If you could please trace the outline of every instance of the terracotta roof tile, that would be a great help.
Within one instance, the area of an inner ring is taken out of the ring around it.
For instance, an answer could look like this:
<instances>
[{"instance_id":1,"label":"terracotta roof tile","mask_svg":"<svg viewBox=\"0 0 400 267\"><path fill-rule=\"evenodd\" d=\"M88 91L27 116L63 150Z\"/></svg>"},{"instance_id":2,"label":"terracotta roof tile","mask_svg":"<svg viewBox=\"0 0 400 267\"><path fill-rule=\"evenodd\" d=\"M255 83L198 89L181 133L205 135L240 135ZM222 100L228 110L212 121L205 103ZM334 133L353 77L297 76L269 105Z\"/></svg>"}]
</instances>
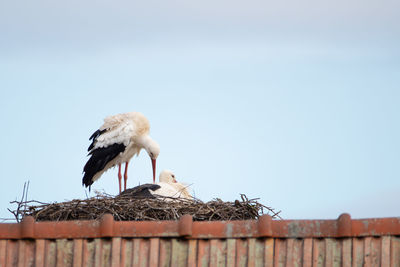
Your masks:
<instances>
[{"instance_id":1,"label":"terracotta roof tile","mask_svg":"<svg viewBox=\"0 0 400 267\"><path fill-rule=\"evenodd\" d=\"M400 218L391 218L352 220L349 215L342 215L336 220L288 220L277 221L265 216L256 221L202 222L193 222L189 215L178 221L150 222L117 222L107 215L99 221L43 222L35 222L29 217L19 224L0 224L0 266L212 266L376 266L400 266Z\"/></svg>"}]
</instances>

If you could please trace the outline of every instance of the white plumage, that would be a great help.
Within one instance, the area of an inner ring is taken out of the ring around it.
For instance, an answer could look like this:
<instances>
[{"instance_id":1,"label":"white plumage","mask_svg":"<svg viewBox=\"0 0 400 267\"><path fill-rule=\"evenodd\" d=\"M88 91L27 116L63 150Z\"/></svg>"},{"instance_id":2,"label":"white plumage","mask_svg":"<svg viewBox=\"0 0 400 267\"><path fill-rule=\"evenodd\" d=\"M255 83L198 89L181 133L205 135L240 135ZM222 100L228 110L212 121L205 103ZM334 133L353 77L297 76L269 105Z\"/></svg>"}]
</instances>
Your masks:
<instances>
[{"instance_id":1,"label":"white plumage","mask_svg":"<svg viewBox=\"0 0 400 267\"><path fill-rule=\"evenodd\" d=\"M168 170L164 170L159 177L160 182L156 184L144 184L124 191L121 195L128 195L135 198L146 198L165 197L165 200L168 201L181 198L190 200L194 198L189 194L186 186L176 181L175 176L172 172Z\"/></svg>"},{"instance_id":2,"label":"white plumage","mask_svg":"<svg viewBox=\"0 0 400 267\"><path fill-rule=\"evenodd\" d=\"M95 181L100 178L103 173L110 168L119 165L118 177L120 193L121 191L121 164L125 163L124 184L126 190L127 170L130 159L136 154L137 156L142 148L146 150L152 161L153 171L153 184L155 180L156 160L160 151L159 145L149 136L150 126L146 117L142 114L138 112L130 112L106 117L102 126L91 136L89 140L93 140L88 149L90 158L84 167L84 172L83 183L86 187L91 185Z\"/></svg>"},{"instance_id":3,"label":"white plumage","mask_svg":"<svg viewBox=\"0 0 400 267\"><path fill-rule=\"evenodd\" d=\"M168 170L163 170L160 175L159 178L160 183L156 183L161 187L158 189L150 192L154 195L162 196L165 197L182 198L189 199L193 199L193 198L189 193L186 186L176 181L175 176L172 171Z\"/></svg>"}]
</instances>

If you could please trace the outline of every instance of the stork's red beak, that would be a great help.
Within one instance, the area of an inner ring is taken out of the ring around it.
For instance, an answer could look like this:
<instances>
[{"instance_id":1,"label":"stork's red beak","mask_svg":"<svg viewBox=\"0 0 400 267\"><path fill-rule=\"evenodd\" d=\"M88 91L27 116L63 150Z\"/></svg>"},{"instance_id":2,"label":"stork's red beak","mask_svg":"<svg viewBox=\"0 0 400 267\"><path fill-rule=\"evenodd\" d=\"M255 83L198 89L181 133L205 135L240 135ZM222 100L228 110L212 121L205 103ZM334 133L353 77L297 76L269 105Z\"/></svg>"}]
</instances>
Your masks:
<instances>
[{"instance_id":1,"label":"stork's red beak","mask_svg":"<svg viewBox=\"0 0 400 267\"><path fill-rule=\"evenodd\" d=\"M153 183L155 183L156 169L156 159L151 159L152 161L153 177Z\"/></svg>"}]
</instances>

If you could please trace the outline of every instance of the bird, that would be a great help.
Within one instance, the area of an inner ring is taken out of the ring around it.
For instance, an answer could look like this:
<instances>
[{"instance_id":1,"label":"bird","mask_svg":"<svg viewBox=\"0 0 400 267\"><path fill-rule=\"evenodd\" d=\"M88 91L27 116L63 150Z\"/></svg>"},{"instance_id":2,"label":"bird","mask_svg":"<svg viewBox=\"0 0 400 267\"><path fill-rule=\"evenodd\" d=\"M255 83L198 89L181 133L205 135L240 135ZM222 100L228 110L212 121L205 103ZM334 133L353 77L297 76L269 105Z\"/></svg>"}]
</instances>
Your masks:
<instances>
[{"instance_id":1,"label":"bird","mask_svg":"<svg viewBox=\"0 0 400 267\"><path fill-rule=\"evenodd\" d=\"M173 172L169 170L163 170L160 174L159 179L159 183L155 184L145 184L123 191L119 196L129 196L135 198L152 198L161 197L180 198L192 200L193 198L189 193L186 186L178 182L177 181Z\"/></svg>"},{"instance_id":2,"label":"bird","mask_svg":"<svg viewBox=\"0 0 400 267\"><path fill-rule=\"evenodd\" d=\"M89 188L96 180L100 178L103 173L114 166L118 166L118 171L119 191L121 194L121 181L122 177L121 170L121 165L125 162L124 183L124 190L126 190L126 185L128 177L127 171L130 160L134 155L139 155L142 148L145 149L151 159L153 174L153 184L155 183L156 165L156 160L160 152L160 147L157 142L152 139L149 134L150 126L148 119L141 112L129 112L106 117L102 126L91 135L89 139L92 141L88 149L90 157L82 170L84 174L82 181L82 185Z\"/></svg>"},{"instance_id":3,"label":"bird","mask_svg":"<svg viewBox=\"0 0 400 267\"><path fill-rule=\"evenodd\" d=\"M159 183L157 184L161 186L161 189L160 189L155 192L157 195L173 197L181 198L192 199L192 197L189 193L187 189L188 186L185 185L176 181L175 174L170 170L163 170L160 174L159 179Z\"/></svg>"}]
</instances>

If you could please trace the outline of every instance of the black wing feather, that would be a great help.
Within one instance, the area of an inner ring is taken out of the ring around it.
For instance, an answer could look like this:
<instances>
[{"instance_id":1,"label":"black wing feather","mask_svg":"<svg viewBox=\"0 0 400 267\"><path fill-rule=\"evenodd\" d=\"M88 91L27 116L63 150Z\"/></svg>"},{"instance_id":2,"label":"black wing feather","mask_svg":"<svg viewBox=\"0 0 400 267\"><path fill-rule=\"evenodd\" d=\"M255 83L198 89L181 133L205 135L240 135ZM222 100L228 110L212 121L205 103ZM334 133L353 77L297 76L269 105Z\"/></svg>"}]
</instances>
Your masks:
<instances>
[{"instance_id":1,"label":"black wing feather","mask_svg":"<svg viewBox=\"0 0 400 267\"><path fill-rule=\"evenodd\" d=\"M93 178L96 173L103 170L106 165L112 160L120 153L125 151L126 146L122 144L114 144L109 146L96 149L90 152L91 156L87 162L84 167L84 177L81 183L87 187L94 183Z\"/></svg>"},{"instance_id":2,"label":"black wing feather","mask_svg":"<svg viewBox=\"0 0 400 267\"><path fill-rule=\"evenodd\" d=\"M97 137L98 137L107 131L107 129L102 129L104 130L98 130L93 133L90 137L89 140L92 140L92 142L88 148L88 152L89 151L94 147Z\"/></svg>"},{"instance_id":3,"label":"black wing feather","mask_svg":"<svg viewBox=\"0 0 400 267\"><path fill-rule=\"evenodd\" d=\"M155 198L151 192L150 191L150 190L154 191L160 188L161 188L161 186L156 184L142 184L144 185L137 186L133 188L128 189L124 191L119 195L122 196L128 196L134 198Z\"/></svg>"}]
</instances>

